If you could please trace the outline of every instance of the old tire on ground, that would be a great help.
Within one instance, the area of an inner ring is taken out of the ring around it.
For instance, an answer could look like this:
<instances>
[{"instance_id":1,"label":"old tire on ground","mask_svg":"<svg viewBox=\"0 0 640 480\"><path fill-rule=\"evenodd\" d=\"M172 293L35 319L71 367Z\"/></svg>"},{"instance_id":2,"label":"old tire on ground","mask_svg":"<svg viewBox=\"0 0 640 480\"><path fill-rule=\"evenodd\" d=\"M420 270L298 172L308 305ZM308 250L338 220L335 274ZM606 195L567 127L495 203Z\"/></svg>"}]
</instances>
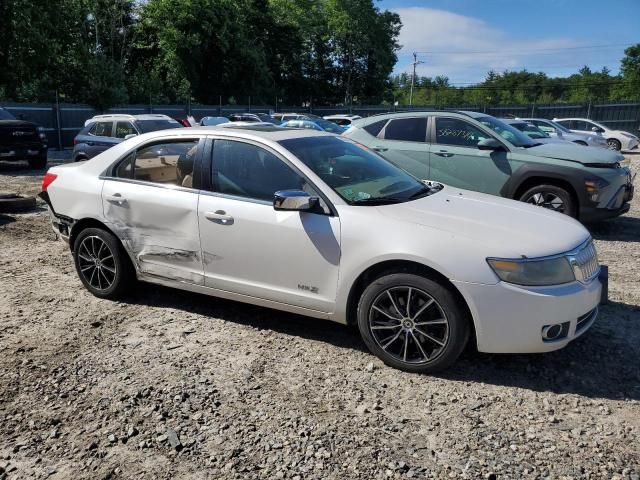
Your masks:
<instances>
[{"instance_id":1,"label":"old tire on ground","mask_svg":"<svg viewBox=\"0 0 640 480\"><path fill-rule=\"evenodd\" d=\"M577 205L572 195L565 189L559 186L548 184L542 184L533 187L524 192L518 199L523 202L528 203L562 213L575 218L577 215Z\"/></svg>"},{"instance_id":2,"label":"old tire on ground","mask_svg":"<svg viewBox=\"0 0 640 480\"><path fill-rule=\"evenodd\" d=\"M35 197L28 197L19 195L14 193L0 192L0 213L17 213L33 209L36 205L36 201Z\"/></svg>"},{"instance_id":3,"label":"old tire on ground","mask_svg":"<svg viewBox=\"0 0 640 480\"><path fill-rule=\"evenodd\" d=\"M373 281L364 291L359 302L357 314L358 326L363 339L369 350L389 366L406 371L420 373L432 373L446 368L455 362L465 347L470 333L469 323L464 310L456 297L449 289L433 280L419 275L404 273L392 273L380 277Z\"/></svg>"},{"instance_id":4,"label":"old tire on ground","mask_svg":"<svg viewBox=\"0 0 640 480\"><path fill-rule=\"evenodd\" d=\"M620 141L614 138L609 138L611 139L607 139L607 144L609 148L613 150L620 151L622 146Z\"/></svg>"},{"instance_id":5,"label":"old tire on ground","mask_svg":"<svg viewBox=\"0 0 640 480\"><path fill-rule=\"evenodd\" d=\"M47 163L47 155L46 153L43 155L41 155L35 158L29 159L28 162L31 169L43 169L46 167Z\"/></svg>"},{"instance_id":6,"label":"old tire on ground","mask_svg":"<svg viewBox=\"0 0 640 480\"><path fill-rule=\"evenodd\" d=\"M129 293L135 279L135 273L127 254L115 236L111 233L105 230L97 228L87 228L79 233L74 242L73 251L74 263L80 279L86 288L94 295L101 298L115 299L120 298Z\"/></svg>"}]
</instances>

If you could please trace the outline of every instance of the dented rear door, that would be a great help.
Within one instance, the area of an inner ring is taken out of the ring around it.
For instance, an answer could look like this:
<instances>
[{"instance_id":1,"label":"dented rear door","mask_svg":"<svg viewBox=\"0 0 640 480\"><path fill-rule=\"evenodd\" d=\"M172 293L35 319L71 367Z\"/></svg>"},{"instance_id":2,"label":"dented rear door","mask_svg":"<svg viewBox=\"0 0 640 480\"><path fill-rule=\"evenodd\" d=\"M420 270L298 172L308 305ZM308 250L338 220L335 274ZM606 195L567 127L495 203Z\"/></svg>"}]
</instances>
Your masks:
<instances>
[{"instance_id":1,"label":"dented rear door","mask_svg":"<svg viewBox=\"0 0 640 480\"><path fill-rule=\"evenodd\" d=\"M192 172L199 140L182 139L174 142L159 142L139 148L114 171L112 176L105 179L102 193L103 211L110 227L121 240L140 273L192 284L204 285L203 267L201 259L197 212L198 200L198 190L193 187ZM127 167L127 160L134 168ZM186 157L186 152L191 152L190 157Z\"/></svg>"}]
</instances>

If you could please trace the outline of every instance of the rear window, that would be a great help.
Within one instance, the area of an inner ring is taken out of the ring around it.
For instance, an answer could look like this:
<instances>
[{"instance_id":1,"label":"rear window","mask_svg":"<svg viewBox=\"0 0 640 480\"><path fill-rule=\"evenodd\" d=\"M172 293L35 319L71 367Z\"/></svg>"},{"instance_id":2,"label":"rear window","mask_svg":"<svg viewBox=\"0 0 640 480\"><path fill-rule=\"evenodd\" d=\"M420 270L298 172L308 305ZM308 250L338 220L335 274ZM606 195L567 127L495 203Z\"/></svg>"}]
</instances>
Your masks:
<instances>
[{"instance_id":1,"label":"rear window","mask_svg":"<svg viewBox=\"0 0 640 480\"><path fill-rule=\"evenodd\" d=\"M426 138L427 117L422 117L420 118L403 118L391 120L387 126L386 125L384 136L385 140L391 140L415 142L425 142Z\"/></svg>"},{"instance_id":2,"label":"rear window","mask_svg":"<svg viewBox=\"0 0 640 480\"><path fill-rule=\"evenodd\" d=\"M168 129L181 128L182 126L178 121L174 120L138 120L136 123L141 132L144 133Z\"/></svg>"},{"instance_id":3,"label":"rear window","mask_svg":"<svg viewBox=\"0 0 640 480\"><path fill-rule=\"evenodd\" d=\"M366 131L370 134L376 138L382 129L386 124L388 120L381 120L370 124L363 127L365 131Z\"/></svg>"}]
</instances>

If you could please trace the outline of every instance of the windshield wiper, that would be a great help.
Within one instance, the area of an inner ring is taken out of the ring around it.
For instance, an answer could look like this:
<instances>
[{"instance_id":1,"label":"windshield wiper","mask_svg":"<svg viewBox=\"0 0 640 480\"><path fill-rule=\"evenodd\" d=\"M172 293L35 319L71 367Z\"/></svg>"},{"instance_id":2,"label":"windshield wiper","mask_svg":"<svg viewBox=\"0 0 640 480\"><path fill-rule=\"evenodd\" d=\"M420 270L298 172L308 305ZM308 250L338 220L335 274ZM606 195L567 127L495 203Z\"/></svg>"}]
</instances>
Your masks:
<instances>
[{"instance_id":1,"label":"windshield wiper","mask_svg":"<svg viewBox=\"0 0 640 480\"><path fill-rule=\"evenodd\" d=\"M365 198L351 201L354 205L381 205L401 203L407 200L405 198L389 197L373 197L369 198Z\"/></svg>"}]
</instances>

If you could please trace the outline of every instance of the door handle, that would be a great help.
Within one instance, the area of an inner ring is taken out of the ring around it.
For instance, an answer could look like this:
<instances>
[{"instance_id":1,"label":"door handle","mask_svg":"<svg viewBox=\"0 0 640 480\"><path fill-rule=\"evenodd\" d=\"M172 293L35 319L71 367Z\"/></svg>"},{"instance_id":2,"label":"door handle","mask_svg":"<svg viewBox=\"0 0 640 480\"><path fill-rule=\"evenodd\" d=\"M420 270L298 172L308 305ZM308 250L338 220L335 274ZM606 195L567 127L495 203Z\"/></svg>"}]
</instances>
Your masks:
<instances>
[{"instance_id":1,"label":"door handle","mask_svg":"<svg viewBox=\"0 0 640 480\"><path fill-rule=\"evenodd\" d=\"M388 150L388 148L379 146L374 146L373 149L374 150L378 152L384 152Z\"/></svg>"},{"instance_id":2,"label":"door handle","mask_svg":"<svg viewBox=\"0 0 640 480\"><path fill-rule=\"evenodd\" d=\"M96 144L93 142L89 142L91 141L85 143L89 146L93 146Z\"/></svg>"},{"instance_id":3,"label":"door handle","mask_svg":"<svg viewBox=\"0 0 640 480\"><path fill-rule=\"evenodd\" d=\"M452 156L455 154L445 151L446 150L442 150L438 152L432 152L436 155L447 158Z\"/></svg>"},{"instance_id":4,"label":"door handle","mask_svg":"<svg viewBox=\"0 0 640 480\"><path fill-rule=\"evenodd\" d=\"M106 195L105 198L106 201L115 205L121 206L126 205L127 201L121 194L117 193L116 193L112 195Z\"/></svg>"},{"instance_id":5,"label":"door handle","mask_svg":"<svg viewBox=\"0 0 640 480\"><path fill-rule=\"evenodd\" d=\"M223 225L232 225L234 222L234 218L231 216L226 214L226 212L222 210L218 210L214 212L206 212L204 215L206 219L213 221L211 222L217 223Z\"/></svg>"}]
</instances>

